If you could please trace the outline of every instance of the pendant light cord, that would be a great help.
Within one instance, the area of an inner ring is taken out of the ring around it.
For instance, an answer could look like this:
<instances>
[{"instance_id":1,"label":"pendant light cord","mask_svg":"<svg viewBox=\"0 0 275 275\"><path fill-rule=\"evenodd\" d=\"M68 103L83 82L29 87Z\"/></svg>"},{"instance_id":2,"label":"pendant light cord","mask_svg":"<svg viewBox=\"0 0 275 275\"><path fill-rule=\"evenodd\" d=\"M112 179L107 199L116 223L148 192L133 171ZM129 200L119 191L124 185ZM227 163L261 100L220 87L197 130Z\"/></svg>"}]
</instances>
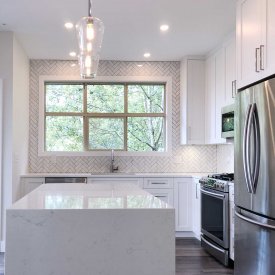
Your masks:
<instances>
[{"instance_id":1,"label":"pendant light cord","mask_svg":"<svg viewBox=\"0 0 275 275\"><path fill-rule=\"evenodd\" d=\"M88 0L88 9L89 13L88 16L91 17L92 17L92 0Z\"/></svg>"}]
</instances>

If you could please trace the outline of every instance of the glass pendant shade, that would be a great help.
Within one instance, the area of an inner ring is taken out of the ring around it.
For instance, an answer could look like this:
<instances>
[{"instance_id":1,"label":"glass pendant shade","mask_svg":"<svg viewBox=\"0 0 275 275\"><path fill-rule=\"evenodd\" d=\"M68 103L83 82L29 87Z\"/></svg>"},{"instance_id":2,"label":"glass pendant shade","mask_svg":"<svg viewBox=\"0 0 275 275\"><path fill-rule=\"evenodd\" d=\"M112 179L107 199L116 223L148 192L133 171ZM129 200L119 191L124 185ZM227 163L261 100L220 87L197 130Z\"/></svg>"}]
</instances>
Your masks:
<instances>
[{"instance_id":1,"label":"glass pendant shade","mask_svg":"<svg viewBox=\"0 0 275 275\"><path fill-rule=\"evenodd\" d=\"M81 77L86 78L95 78L99 61L99 56L101 48L103 38L104 30L104 24L99 18L89 16L81 18L76 27L77 31L79 47L79 59L80 71Z\"/></svg>"}]
</instances>

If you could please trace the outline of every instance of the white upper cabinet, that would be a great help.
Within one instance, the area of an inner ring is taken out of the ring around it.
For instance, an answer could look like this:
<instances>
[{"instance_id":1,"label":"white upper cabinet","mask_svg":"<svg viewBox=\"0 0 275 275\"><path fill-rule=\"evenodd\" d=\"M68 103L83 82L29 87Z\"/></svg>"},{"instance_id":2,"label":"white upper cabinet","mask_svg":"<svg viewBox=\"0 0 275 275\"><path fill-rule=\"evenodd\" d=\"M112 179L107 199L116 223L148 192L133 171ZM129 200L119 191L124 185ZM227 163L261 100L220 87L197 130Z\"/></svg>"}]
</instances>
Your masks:
<instances>
[{"instance_id":1,"label":"white upper cabinet","mask_svg":"<svg viewBox=\"0 0 275 275\"><path fill-rule=\"evenodd\" d=\"M237 4L237 23L236 27L237 37L237 84L238 88L244 87L271 75L275 74L275 20L274 16L275 4L274 0L239 0Z\"/></svg>"},{"instance_id":2,"label":"white upper cabinet","mask_svg":"<svg viewBox=\"0 0 275 275\"><path fill-rule=\"evenodd\" d=\"M269 76L275 74L275 18L274 14L275 10L275 1L273 0L267 0L265 5L267 18L266 19L266 53L264 57L265 64L265 72L266 76Z\"/></svg>"},{"instance_id":3,"label":"white upper cabinet","mask_svg":"<svg viewBox=\"0 0 275 275\"><path fill-rule=\"evenodd\" d=\"M208 57L206 61L206 85L205 108L205 144L212 144L225 143L225 139L221 139L221 109L225 104L225 49L226 48L222 47L213 54Z\"/></svg>"},{"instance_id":4,"label":"white upper cabinet","mask_svg":"<svg viewBox=\"0 0 275 275\"><path fill-rule=\"evenodd\" d=\"M205 132L204 116L205 90L205 61L201 59L187 58L181 62L181 127L181 144L204 144Z\"/></svg>"},{"instance_id":5,"label":"white upper cabinet","mask_svg":"<svg viewBox=\"0 0 275 275\"><path fill-rule=\"evenodd\" d=\"M215 133L215 143L226 143L225 139L221 138L221 111L222 107L226 105L225 98L226 100L225 85L225 49L223 46L221 49L217 51L215 55L215 59L216 81L215 80L216 88L216 106L215 104L216 109L215 116L216 120Z\"/></svg>"},{"instance_id":6,"label":"white upper cabinet","mask_svg":"<svg viewBox=\"0 0 275 275\"><path fill-rule=\"evenodd\" d=\"M235 36L229 40L225 45L225 105L230 105L234 103L234 99L236 94L236 41Z\"/></svg>"},{"instance_id":7,"label":"white upper cabinet","mask_svg":"<svg viewBox=\"0 0 275 275\"><path fill-rule=\"evenodd\" d=\"M215 68L215 56L210 56L206 61L206 81L205 102L205 143L207 144L211 143L215 143L216 123L216 109L215 104L216 106L215 89L215 78L216 80L215 73L216 69Z\"/></svg>"}]
</instances>

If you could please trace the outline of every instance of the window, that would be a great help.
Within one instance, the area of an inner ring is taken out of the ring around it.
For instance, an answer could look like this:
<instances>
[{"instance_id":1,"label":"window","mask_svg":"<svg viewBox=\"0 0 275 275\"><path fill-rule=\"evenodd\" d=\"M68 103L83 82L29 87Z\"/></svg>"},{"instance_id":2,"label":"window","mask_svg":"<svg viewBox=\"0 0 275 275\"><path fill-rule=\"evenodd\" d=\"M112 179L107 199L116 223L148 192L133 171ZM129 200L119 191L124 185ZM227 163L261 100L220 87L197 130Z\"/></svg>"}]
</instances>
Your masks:
<instances>
[{"instance_id":1,"label":"window","mask_svg":"<svg viewBox=\"0 0 275 275\"><path fill-rule=\"evenodd\" d=\"M95 83L47 82L44 83L44 110L43 114L44 136L44 152L67 152L104 151L114 149L119 151L140 152L164 152L167 150L166 145L166 124L167 120L166 99L166 84L162 83Z\"/></svg>"}]
</instances>

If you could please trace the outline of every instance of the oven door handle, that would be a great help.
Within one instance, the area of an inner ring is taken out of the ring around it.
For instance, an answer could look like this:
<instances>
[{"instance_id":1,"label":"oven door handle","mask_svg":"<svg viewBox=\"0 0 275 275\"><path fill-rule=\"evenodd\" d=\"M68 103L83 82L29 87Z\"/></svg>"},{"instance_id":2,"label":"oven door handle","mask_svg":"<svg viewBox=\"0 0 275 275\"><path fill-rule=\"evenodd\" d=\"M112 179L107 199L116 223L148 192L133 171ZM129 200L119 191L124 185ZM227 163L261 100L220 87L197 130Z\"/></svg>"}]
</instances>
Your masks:
<instances>
[{"instance_id":1,"label":"oven door handle","mask_svg":"<svg viewBox=\"0 0 275 275\"><path fill-rule=\"evenodd\" d=\"M202 193L216 197L223 198L225 198L225 195L215 193L207 191L203 189L200 189Z\"/></svg>"},{"instance_id":2,"label":"oven door handle","mask_svg":"<svg viewBox=\"0 0 275 275\"><path fill-rule=\"evenodd\" d=\"M201 237L203 240L204 241L210 246L215 249L223 253L225 252L225 250L218 247L214 245L208 241L202 236Z\"/></svg>"}]
</instances>

